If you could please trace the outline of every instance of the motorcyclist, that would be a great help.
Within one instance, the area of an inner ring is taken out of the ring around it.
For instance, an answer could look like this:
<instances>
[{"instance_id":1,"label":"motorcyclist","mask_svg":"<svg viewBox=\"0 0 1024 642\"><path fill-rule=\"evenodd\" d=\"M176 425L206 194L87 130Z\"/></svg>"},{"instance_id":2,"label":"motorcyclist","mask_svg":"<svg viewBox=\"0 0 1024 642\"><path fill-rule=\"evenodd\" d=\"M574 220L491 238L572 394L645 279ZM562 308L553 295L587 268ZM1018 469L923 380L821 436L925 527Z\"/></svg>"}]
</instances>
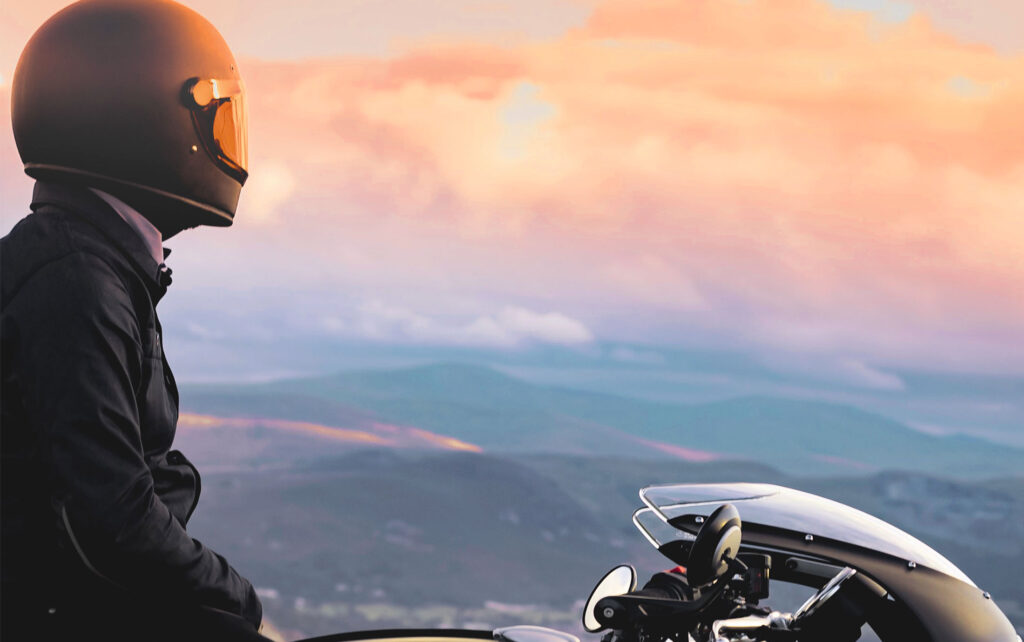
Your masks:
<instances>
[{"instance_id":1,"label":"motorcyclist","mask_svg":"<svg viewBox=\"0 0 1024 642\"><path fill-rule=\"evenodd\" d=\"M161 325L155 309L172 279L161 243L184 229L202 225L230 226L247 172L245 91L234 58L218 31L199 14L170 0L87 0L70 5L41 26L24 49L12 82L12 116L15 138L27 174L36 179L30 213L0 241L0 300L2 527L0 614L3 639L256 639L263 611L252 586L220 556L187 534L186 524L200 496L200 475L181 453L171 449L178 415L178 391L163 351Z\"/></svg>"}]
</instances>

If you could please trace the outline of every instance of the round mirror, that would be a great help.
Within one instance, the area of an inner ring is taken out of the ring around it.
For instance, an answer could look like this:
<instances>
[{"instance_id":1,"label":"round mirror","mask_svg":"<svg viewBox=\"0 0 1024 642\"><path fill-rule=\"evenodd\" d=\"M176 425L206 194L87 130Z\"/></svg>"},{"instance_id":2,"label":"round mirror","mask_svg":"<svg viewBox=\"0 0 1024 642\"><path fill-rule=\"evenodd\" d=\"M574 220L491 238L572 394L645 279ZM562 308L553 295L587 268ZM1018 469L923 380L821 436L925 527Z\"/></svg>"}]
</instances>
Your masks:
<instances>
[{"instance_id":1,"label":"round mirror","mask_svg":"<svg viewBox=\"0 0 1024 642\"><path fill-rule=\"evenodd\" d=\"M621 565L614 568L605 575L595 587L585 605L583 616L583 625L585 630L592 633L600 631L603 627L596 618L594 611L596 604L605 597L621 595L633 591L636 587L636 571L631 565Z\"/></svg>"},{"instance_id":2,"label":"round mirror","mask_svg":"<svg viewBox=\"0 0 1024 642\"><path fill-rule=\"evenodd\" d=\"M738 554L741 542L741 520L737 510L732 504L722 504L702 524L690 551L687 567L687 577L691 586L698 587L717 578L727 571L729 564Z\"/></svg>"}]
</instances>

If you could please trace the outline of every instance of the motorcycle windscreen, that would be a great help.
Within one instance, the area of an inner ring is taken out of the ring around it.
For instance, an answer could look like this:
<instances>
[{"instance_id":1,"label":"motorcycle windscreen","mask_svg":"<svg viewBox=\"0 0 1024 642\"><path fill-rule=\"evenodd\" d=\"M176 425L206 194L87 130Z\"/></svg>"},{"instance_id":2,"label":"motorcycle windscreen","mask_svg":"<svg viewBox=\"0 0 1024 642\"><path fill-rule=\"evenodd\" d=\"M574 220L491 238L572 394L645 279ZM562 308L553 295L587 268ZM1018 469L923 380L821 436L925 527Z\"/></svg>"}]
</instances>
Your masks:
<instances>
[{"instance_id":1,"label":"motorcycle windscreen","mask_svg":"<svg viewBox=\"0 0 1024 642\"><path fill-rule=\"evenodd\" d=\"M695 535L675 528L667 523L659 514L649 507L645 507L635 511L632 517L633 524L654 548L661 549L666 543L681 541L687 541L691 542L695 540Z\"/></svg>"},{"instance_id":2,"label":"motorcycle windscreen","mask_svg":"<svg viewBox=\"0 0 1024 642\"><path fill-rule=\"evenodd\" d=\"M708 515L722 503L730 503L738 509L743 523L763 525L843 542L888 554L941 572L972 585L972 581L957 567L939 553L911 535L880 519L840 503L807 493L769 484L736 483L732 484L691 484L651 486L639 491L642 501L666 523L672 525L673 519L687 515Z\"/></svg>"}]
</instances>

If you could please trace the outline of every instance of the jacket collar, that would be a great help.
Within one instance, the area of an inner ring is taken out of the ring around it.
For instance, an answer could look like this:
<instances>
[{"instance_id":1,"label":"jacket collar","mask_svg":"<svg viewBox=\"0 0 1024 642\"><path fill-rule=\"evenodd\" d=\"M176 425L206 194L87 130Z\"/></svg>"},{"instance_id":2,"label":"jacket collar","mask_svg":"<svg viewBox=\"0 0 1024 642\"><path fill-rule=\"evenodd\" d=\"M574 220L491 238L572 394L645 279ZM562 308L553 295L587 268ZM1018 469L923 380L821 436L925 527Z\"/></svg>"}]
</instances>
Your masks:
<instances>
[{"instance_id":1,"label":"jacket collar","mask_svg":"<svg viewBox=\"0 0 1024 642\"><path fill-rule=\"evenodd\" d=\"M145 281L154 299L154 305L166 291L167 277L163 275L168 271L166 267L157 263L149 248L132 227L105 201L87 188L60 183L37 181L34 188L31 208L34 212L48 204L84 219L93 226L124 255L128 258Z\"/></svg>"},{"instance_id":2,"label":"jacket collar","mask_svg":"<svg viewBox=\"0 0 1024 642\"><path fill-rule=\"evenodd\" d=\"M151 255L158 264L163 263L165 258L162 243L162 234L154 225L134 208L113 195L95 188L88 189L102 199L129 224L147 247Z\"/></svg>"}]
</instances>

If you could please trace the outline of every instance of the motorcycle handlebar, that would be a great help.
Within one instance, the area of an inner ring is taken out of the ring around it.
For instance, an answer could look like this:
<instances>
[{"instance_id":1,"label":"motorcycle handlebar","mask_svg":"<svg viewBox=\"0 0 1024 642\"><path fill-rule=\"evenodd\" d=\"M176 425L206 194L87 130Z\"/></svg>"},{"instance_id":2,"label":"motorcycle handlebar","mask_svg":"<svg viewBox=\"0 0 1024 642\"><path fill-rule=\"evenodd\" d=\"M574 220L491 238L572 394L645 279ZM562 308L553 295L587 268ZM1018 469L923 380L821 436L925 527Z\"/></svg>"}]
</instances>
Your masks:
<instances>
[{"instance_id":1,"label":"motorcycle handlebar","mask_svg":"<svg viewBox=\"0 0 1024 642\"><path fill-rule=\"evenodd\" d=\"M621 629L629 624L629 610L627 606L620 598L625 597L651 598L678 601L692 600L692 593L684 575L670 572L662 572L654 575L642 589L630 592L620 596L612 596L601 599L595 606L595 617L603 626L613 629Z\"/></svg>"}]
</instances>

